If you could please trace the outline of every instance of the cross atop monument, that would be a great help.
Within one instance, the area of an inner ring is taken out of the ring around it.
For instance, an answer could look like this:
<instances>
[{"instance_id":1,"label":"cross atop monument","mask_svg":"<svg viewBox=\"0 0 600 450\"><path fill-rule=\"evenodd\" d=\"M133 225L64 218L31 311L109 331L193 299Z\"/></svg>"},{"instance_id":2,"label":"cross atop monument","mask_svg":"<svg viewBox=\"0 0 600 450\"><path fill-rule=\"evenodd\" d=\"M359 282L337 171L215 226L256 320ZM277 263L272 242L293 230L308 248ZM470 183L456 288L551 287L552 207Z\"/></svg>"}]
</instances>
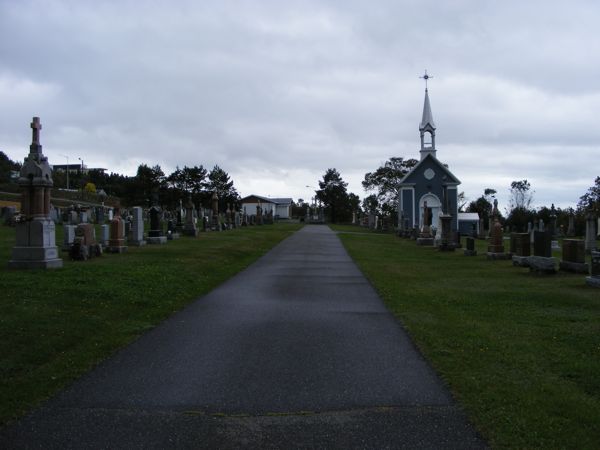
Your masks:
<instances>
[{"instance_id":1,"label":"cross atop monument","mask_svg":"<svg viewBox=\"0 0 600 450\"><path fill-rule=\"evenodd\" d=\"M428 79L433 78L433 76L427 74L427 70L425 68L424 75L420 77L418 77L425 80L426 86L426 91L428 87Z\"/></svg>"},{"instance_id":2,"label":"cross atop monument","mask_svg":"<svg viewBox=\"0 0 600 450\"><path fill-rule=\"evenodd\" d=\"M33 117L33 120L31 124L32 132L32 143L30 146L30 154L37 154L38 156L42 156L42 147L40 144L40 131L42 127L39 117Z\"/></svg>"}]
</instances>

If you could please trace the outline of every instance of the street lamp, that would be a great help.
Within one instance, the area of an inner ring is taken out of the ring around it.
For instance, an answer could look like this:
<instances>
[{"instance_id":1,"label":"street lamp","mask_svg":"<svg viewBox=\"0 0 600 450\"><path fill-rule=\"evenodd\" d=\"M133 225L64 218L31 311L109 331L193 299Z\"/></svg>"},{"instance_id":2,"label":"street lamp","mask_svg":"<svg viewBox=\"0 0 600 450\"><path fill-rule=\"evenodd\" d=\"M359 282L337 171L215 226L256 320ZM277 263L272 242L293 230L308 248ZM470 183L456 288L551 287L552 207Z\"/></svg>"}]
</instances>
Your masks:
<instances>
[{"instance_id":1,"label":"street lamp","mask_svg":"<svg viewBox=\"0 0 600 450\"><path fill-rule=\"evenodd\" d=\"M69 189L69 170L70 172L69 163L69 157L66 155L61 155L63 154L59 155L65 157L67 161L66 174L67 178L66 179L67 186L66 187L68 191Z\"/></svg>"},{"instance_id":2,"label":"street lamp","mask_svg":"<svg viewBox=\"0 0 600 450\"><path fill-rule=\"evenodd\" d=\"M79 158L77 159L81 161L81 173L83 173L84 166L84 162L82 158Z\"/></svg>"}]
</instances>

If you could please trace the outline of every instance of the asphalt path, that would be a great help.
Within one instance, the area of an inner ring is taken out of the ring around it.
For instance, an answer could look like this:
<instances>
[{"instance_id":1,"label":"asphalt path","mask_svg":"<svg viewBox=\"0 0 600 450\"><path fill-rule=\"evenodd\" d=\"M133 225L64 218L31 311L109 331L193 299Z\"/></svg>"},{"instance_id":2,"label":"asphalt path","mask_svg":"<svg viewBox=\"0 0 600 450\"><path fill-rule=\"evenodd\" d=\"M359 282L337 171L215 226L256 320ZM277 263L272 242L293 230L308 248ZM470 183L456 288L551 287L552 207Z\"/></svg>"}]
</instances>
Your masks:
<instances>
[{"instance_id":1,"label":"asphalt path","mask_svg":"<svg viewBox=\"0 0 600 450\"><path fill-rule=\"evenodd\" d=\"M444 385L416 349L397 320L385 309L383 302L349 256L336 235L326 226L310 225L289 237L245 270L132 343L20 421L0 430L0 448L396 448L486 448L485 442L478 436Z\"/></svg>"}]
</instances>

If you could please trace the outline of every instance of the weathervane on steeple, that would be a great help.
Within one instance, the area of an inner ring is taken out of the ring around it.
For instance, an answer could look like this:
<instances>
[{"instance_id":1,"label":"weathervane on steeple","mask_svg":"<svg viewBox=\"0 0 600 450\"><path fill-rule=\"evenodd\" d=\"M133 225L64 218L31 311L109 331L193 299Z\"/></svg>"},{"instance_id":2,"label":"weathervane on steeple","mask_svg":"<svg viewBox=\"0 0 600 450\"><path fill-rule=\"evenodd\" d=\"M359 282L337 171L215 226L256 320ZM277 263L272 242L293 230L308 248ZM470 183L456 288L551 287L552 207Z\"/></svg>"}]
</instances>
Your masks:
<instances>
[{"instance_id":1,"label":"weathervane on steeple","mask_svg":"<svg viewBox=\"0 0 600 450\"><path fill-rule=\"evenodd\" d=\"M418 77L425 80L426 86L426 91L428 88L428 79L433 78L433 76L427 74L427 70L425 68L424 75L420 77Z\"/></svg>"}]
</instances>

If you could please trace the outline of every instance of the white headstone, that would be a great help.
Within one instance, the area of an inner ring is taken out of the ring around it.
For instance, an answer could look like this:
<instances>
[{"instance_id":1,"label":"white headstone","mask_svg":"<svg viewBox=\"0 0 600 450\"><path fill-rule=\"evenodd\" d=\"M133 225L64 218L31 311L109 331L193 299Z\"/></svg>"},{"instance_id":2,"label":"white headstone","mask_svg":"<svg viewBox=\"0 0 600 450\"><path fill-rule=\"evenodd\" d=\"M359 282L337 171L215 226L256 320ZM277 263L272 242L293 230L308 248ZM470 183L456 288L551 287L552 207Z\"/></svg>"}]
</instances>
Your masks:
<instances>
[{"instance_id":1,"label":"white headstone","mask_svg":"<svg viewBox=\"0 0 600 450\"><path fill-rule=\"evenodd\" d=\"M128 241L129 245L137 246L141 246L145 244L144 237L144 230L143 211L141 207L132 207L132 222L130 234L131 238L129 242Z\"/></svg>"},{"instance_id":2,"label":"white headstone","mask_svg":"<svg viewBox=\"0 0 600 450\"><path fill-rule=\"evenodd\" d=\"M101 225L100 230L101 228L101 236L100 243L104 246L108 245L109 236L109 232L110 226L107 224L103 224L105 225Z\"/></svg>"}]
</instances>

